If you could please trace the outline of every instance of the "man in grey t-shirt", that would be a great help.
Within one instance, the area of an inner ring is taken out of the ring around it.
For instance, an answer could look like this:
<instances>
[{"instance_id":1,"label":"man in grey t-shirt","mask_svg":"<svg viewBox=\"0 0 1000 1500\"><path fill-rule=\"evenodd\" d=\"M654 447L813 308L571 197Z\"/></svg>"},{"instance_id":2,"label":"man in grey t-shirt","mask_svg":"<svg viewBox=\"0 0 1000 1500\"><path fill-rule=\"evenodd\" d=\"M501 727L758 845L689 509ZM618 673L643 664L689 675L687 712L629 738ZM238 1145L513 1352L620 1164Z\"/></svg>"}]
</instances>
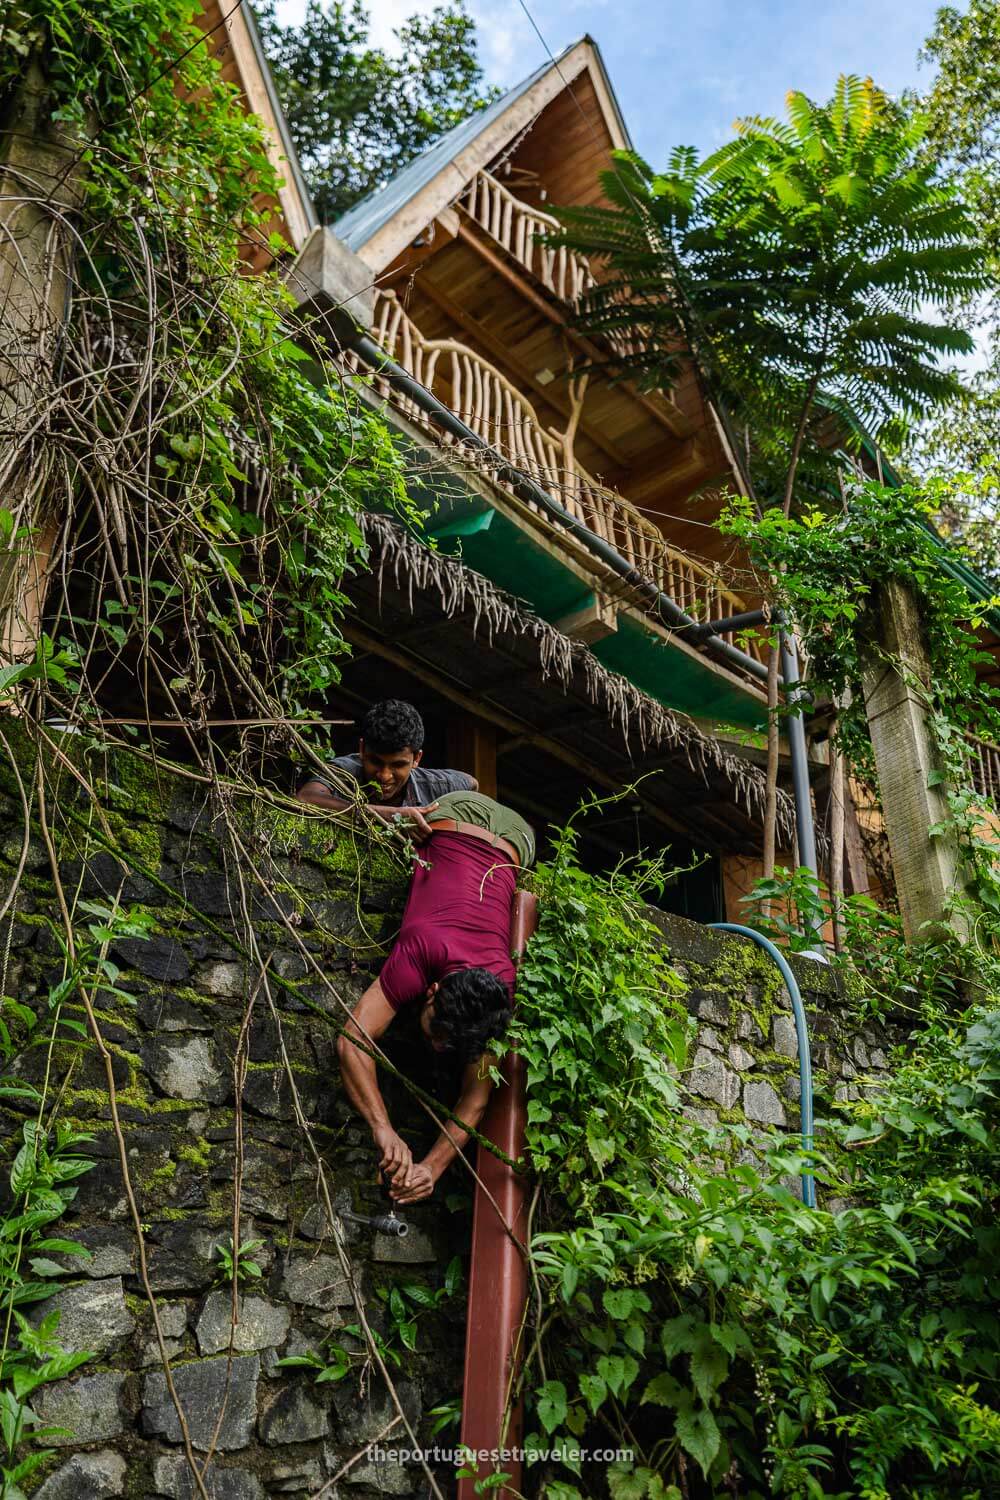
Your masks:
<instances>
[{"instance_id":1,"label":"man in grey t-shirt","mask_svg":"<svg viewBox=\"0 0 1000 1500\"><path fill-rule=\"evenodd\" d=\"M344 776L358 784L369 801L368 811L386 819L402 816L413 825L410 832L416 842L420 842L432 832L423 814L435 805L438 798L449 792L479 790L475 777L461 771L429 769L422 766L424 725L415 707L399 700L386 700L374 705L362 719L358 753L334 758L329 767L341 775L329 781L311 771L296 793L300 801L332 810L342 810L355 804L338 790L337 781Z\"/></svg>"}]
</instances>

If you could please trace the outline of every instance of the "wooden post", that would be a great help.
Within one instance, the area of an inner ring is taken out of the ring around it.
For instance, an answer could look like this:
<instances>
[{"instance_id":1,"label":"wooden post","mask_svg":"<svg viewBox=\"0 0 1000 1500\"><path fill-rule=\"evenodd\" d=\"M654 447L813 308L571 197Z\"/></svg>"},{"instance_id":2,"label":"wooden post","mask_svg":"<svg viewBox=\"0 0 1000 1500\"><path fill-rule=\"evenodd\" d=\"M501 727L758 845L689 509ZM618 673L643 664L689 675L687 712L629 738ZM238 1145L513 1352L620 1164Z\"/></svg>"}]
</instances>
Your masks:
<instances>
[{"instance_id":1,"label":"wooden post","mask_svg":"<svg viewBox=\"0 0 1000 1500\"><path fill-rule=\"evenodd\" d=\"M66 311L74 250L70 226L81 201L80 149L61 135L47 116L48 94L42 64L36 55L26 62L23 80L16 91L0 128L0 456L10 453L12 443L37 427L40 445L45 443L46 408L56 391L56 367ZM46 453L37 449L30 475L20 465L3 466L2 504L15 517L12 535L0 550L0 663L23 658L33 653L43 605L49 554L57 532L45 479Z\"/></svg>"},{"instance_id":2,"label":"wooden post","mask_svg":"<svg viewBox=\"0 0 1000 1500\"><path fill-rule=\"evenodd\" d=\"M947 832L931 836L930 828L948 821L949 811L944 787L938 780L941 768L933 739L926 699L931 672L917 603L909 589L894 579L880 588L876 598L878 644L861 663L865 703L904 930L909 940L930 936L948 926L964 941L970 936L970 922L960 913L948 912L949 902L961 889L957 840Z\"/></svg>"},{"instance_id":3,"label":"wooden post","mask_svg":"<svg viewBox=\"0 0 1000 1500\"><path fill-rule=\"evenodd\" d=\"M457 713L449 718L447 736L448 761L451 768L462 770L476 777L480 791L491 797L497 797L497 734L495 725L471 715Z\"/></svg>"}]
</instances>

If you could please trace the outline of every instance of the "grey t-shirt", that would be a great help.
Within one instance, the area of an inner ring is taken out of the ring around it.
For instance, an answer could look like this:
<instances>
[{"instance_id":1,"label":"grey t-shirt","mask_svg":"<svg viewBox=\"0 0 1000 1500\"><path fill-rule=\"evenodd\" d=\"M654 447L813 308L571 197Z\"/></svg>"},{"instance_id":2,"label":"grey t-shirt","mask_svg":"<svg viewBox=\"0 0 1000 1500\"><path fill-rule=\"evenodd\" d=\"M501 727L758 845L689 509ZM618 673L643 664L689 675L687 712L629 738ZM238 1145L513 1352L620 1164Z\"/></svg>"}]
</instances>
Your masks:
<instances>
[{"instance_id":1,"label":"grey t-shirt","mask_svg":"<svg viewBox=\"0 0 1000 1500\"><path fill-rule=\"evenodd\" d=\"M421 765L413 768L397 803L389 804L403 806L426 806L449 792L473 790L473 778L464 772L448 769L431 769ZM361 757L356 753L334 758L328 765L361 784L365 781ZM316 780L328 788L334 796L342 796L342 790L318 773L309 771L302 782ZM369 784L366 788L368 802L380 801L382 796L374 784Z\"/></svg>"}]
</instances>

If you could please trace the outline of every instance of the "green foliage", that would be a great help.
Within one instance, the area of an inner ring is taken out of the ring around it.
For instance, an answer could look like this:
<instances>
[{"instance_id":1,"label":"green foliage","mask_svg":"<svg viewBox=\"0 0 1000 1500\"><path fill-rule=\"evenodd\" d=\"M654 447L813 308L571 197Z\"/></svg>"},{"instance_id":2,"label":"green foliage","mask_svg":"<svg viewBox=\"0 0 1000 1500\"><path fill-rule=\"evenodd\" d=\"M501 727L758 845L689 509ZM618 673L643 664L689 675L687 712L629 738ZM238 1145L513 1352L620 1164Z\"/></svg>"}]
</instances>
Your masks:
<instances>
[{"instance_id":1,"label":"green foliage","mask_svg":"<svg viewBox=\"0 0 1000 1500\"><path fill-rule=\"evenodd\" d=\"M461 1260L455 1256L447 1266L442 1287L432 1289L420 1283L403 1282L377 1288L376 1295L385 1308L386 1331L372 1330L375 1346L385 1364L400 1368L417 1349L417 1324L421 1315L438 1308L456 1294L462 1282ZM325 1342L325 1353L310 1351L300 1356L289 1356L277 1361L278 1367L313 1370L315 1383L338 1382L350 1374L364 1374L370 1365L371 1356L363 1341L363 1330L359 1324L346 1324ZM453 1404L446 1404L431 1413L440 1419L432 1426L432 1435L454 1420ZM339 1342L342 1335L350 1339L349 1345Z\"/></svg>"},{"instance_id":2,"label":"green foliage","mask_svg":"<svg viewBox=\"0 0 1000 1500\"><path fill-rule=\"evenodd\" d=\"M953 401L915 434L906 455L920 473L949 479L952 483L938 520L949 536L961 542L979 569L992 579L1000 579L1000 545L998 541L996 456L1000 448L1000 333L997 298L1000 263L1000 80L996 62L1000 25L1000 8L995 0L973 0L961 10L946 5L937 12L932 32L924 47L924 59L936 65L935 75L917 102L928 120L926 152L958 174L964 196L990 260L991 284L987 294L967 308L968 321L976 325L977 341L987 358L971 379L969 392Z\"/></svg>"},{"instance_id":3,"label":"green foliage","mask_svg":"<svg viewBox=\"0 0 1000 1500\"><path fill-rule=\"evenodd\" d=\"M54 1310L34 1324L20 1310L57 1293L67 1269L51 1256L89 1258L89 1252L77 1242L53 1235L52 1229L76 1194L75 1181L95 1165L84 1153L94 1138L59 1120L50 1127L33 1118L23 1123L20 1143L9 1169L9 1207L0 1225L0 1316L3 1326L0 1362L0 1491L3 1500L23 1500L23 1484L53 1453L45 1444L65 1430L45 1425L30 1403L33 1393L45 1385L64 1378L92 1357L87 1351L67 1353L58 1344L59 1312Z\"/></svg>"},{"instance_id":4,"label":"green foliage","mask_svg":"<svg viewBox=\"0 0 1000 1500\"><path fill-rule=\"evenodd\" d=\"M977 669L991 661L975 635L998 601L971 588L949 568L946 550L931 522L940 507L941 486L904 486L894 489L869 483L849 485L842 505L806 508L790 518L774 507L759 516L744 498L735 498L718 524L745 545L753 561L773 578L778 602L793 620L809 655L812 693L830 696L842 704L836 733L853 767L877 787L865 715L861 678L863 662L879 659L879 588L894 580L907 586L917 602L930 666L930 680L910 683L927 704L942 763L930 776L945 787L949 805L949 822L930 831L932 838L950 828L958 832L972 892L999 911L992 847L984 844L980 827L983 798L973 786L967 732L995 741L1000 738L1000 699L993 688L977 676Z\"/></svg>"},{"instance_id":5,"label":"green foliage","mask_svg":"<svg viewBox=\"0 0 1000 1500\"><path fill-rule=\"evenodd\" d=\"M529 1380L537 1429L525 1446L563 1452L546 1470L544 1491L568 1500L590 1497L744 1495L879 1500L992 1493L1000 1477L993 1437L998 1421L1000 1326L988 1266L996 1248L996 1071L1000 1066L1000 1027L992 1007L961 1016L928 1013L888 1086L821 1124L815 1165L822 1206L808 1210L786 1184L803 1164L792 1140L752 1133L738 1123L708 1129L685 1113L686 1091L679 1081L686 1026L658 930L642 909L645 869L623 868L600 880L578 870L572 827L557 839L553 861L540 869L540 926L521 967L517 1039L530 1067L528 1148L543 1191L531 1256L541 1299ZM604 1447L609 1435L635 1459L608 1472L572 1459L572 1449Z\"/></svg>"},{"instance_id":6,"label":"green foliage","mask_svg":"<svg viewBox=\"0 0 1000 1500\"><path fill-rule=\"evenodd\" d=\"M35 1390L63 1378L92 1357L87 1351L67 1353L58 1344L58 1310L33 1323L20 1311L57 1293L68 1269L52 1256L89 1259L91 1252L76 1242L53 1233L53 1228L77 1195L76 1181L95 1166L85 1151L95 1138L60 1118L49 1102L53 1048L57 1042L72 1054L89 1041L84 1022L63 1012L79 992L101 990L103 996L134 1006L134 996L118 988L119 967L108 957L109 944L124 938L148 938L152 920L143 912L95 902L77 901L72 945L53 923L51 930L62 956L62 972L37 1010L4 996L0 1021L0 1058L4 1067L0 1095L10 1108L29 1111L9 1166L5 1211L0 1223L0 1500L25 1500L22 1486L53 1453L43 1445L65 1430L45 1426L29 1402ZM19 1080L16 1069L26 1049L42 1047L48 1055L43 1089Z\"/></svg>"},{"instance_id":7,"label":"green foliage","mask_svg":"<svg viewBox=\"0 0 1000 1500\"><path fill-rule=\"evenodd\" d=\"M368 43L369 17L360 0L333 0L329 6L310 0L300 25L283 27L276 22L273 2L260 9L262 32L294 142L322 221L332 223L358 200L378 188L449 129L491 102L500 91L482 86L482 71L476 55L475 24L461 0L436 6L428 15L413 15L396 30L398 48L391 54Z\"/></svg>"},{"instance_id":8,"label":"green foliage","mask_svg":"<svg viewBox=\"0 0 1000 1500\"><path fill-rule=\"evenodd\" d=\"M49 411L44 462L26 437L10 472L14 492L46 488L51 514L74 516L65 593L49 600L52 659L43 690L59 712L86 717L98 690L115 698L116 713L142 683L144 711L199 718L220 698L230 713L292 716L335 683L345 645L338 625L345 572L366 553L358 519L365 506L408 507L399 459L385 427L292 339L293 302L274 268L247 275L248 256L267 263L289 249L271 227L277 177L267 158L260 123L245 112L235 88L224 83L187 0L23 1L7 23L14 40L0 62L0 102L17 109L29 59L45 79L46 129L60 132L79 154L82 204L74 245L73 290L56 388L40 385L35 399ZM0 529L0 546L21 553L35 545L31 527ZM89 663L83 683L65 676L68 664ZM110 362L94 355L103 347L120 351Z\"/></svg>"},{"instance_id":9,"label":"green foliage","mask_svg":"<svg viewBox=\"0 0 1000 1500\"><path fill-rule=\"evenodd\" d=\"M232 1234L228 1244L217 1245L215 1251L218 1261L216 1280L219 1285L231 1285L234 1281L238 1285L259 1281L263 1275L262 1267L254 1257L255 1252L264 1246L265 1242L261 1239L249 1239L236 1246Z\"/></svg>"},{"instance_id":10,"label":"green foliage","mask_svg":"<svg viewBox=\"0 0 1000 1500\"><path fill-rule=\"evenodd\" d=\"M562 209L562 241L604 259L607 274L583 302L583 323L593 332L625 328L639 352L623 366L653 386L669 386L677 373L677 338L693 350L737 418L748 423L755 448L750 458L759 497L788 498L803 441L821 473L831 411L839 420L845 441L856 416L888 441L904 423L954 396L960 384L939 359L971 350L969 334L929 315L929 309L975 293L987 283L983 255L955 189L922 155L923 126L868 81L842 76L829 103L820 106L796 91L788 95L788 122L754 117L737 122L737 138L702 161L691 148L675 149L664 172L658 174L633 154L617 153L616 170L601 179L612 208Z\"/></svg>"}]
</instances>

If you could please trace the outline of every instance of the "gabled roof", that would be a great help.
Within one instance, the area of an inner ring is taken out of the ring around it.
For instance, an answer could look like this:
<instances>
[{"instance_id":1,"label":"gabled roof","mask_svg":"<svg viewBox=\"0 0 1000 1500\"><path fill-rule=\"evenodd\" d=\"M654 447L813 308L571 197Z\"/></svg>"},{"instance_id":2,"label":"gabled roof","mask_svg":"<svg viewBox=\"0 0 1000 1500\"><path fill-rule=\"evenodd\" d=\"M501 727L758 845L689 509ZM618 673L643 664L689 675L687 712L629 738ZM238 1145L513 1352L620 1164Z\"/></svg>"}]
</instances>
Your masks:
<instances>
[{"instance_id":1,"label":"gabled roof","mask_svg":"<svg viewBox=\"0 0 1000 1500\"><path fill-rule=\"evenodd\" d=\"M283 180L275 199L268 198L263 206L276 212L277 221L274 225L297 251L319 223L275 88L256 23L249 5L230 4L228 0L200 0L199 23L205 32L207 45L219 63L223 80L236 86L242 95L247 111L257 117L263 128L268 158ZM273 257L262 245L258 264L269 264Z\"/></svg>"},{"instance_id":2,"label":"gabled roof","mask_svg":"<svg viewBox=\"0 0 1000 1500\"><path fill-rule=\"evenodd\" d=\"M631 149L631 142L597 44L585 35L484 109L469 115L385 184L336 220L332 231L354 252L362 255L376 272L390 262L438 213L457 197L476 172L487 165L545 106L586 70L590 72L614 146ZM404 211L419 199L418 218ZM398 218L398 233L391 232Z\"/></svg>"}]
</instances>

